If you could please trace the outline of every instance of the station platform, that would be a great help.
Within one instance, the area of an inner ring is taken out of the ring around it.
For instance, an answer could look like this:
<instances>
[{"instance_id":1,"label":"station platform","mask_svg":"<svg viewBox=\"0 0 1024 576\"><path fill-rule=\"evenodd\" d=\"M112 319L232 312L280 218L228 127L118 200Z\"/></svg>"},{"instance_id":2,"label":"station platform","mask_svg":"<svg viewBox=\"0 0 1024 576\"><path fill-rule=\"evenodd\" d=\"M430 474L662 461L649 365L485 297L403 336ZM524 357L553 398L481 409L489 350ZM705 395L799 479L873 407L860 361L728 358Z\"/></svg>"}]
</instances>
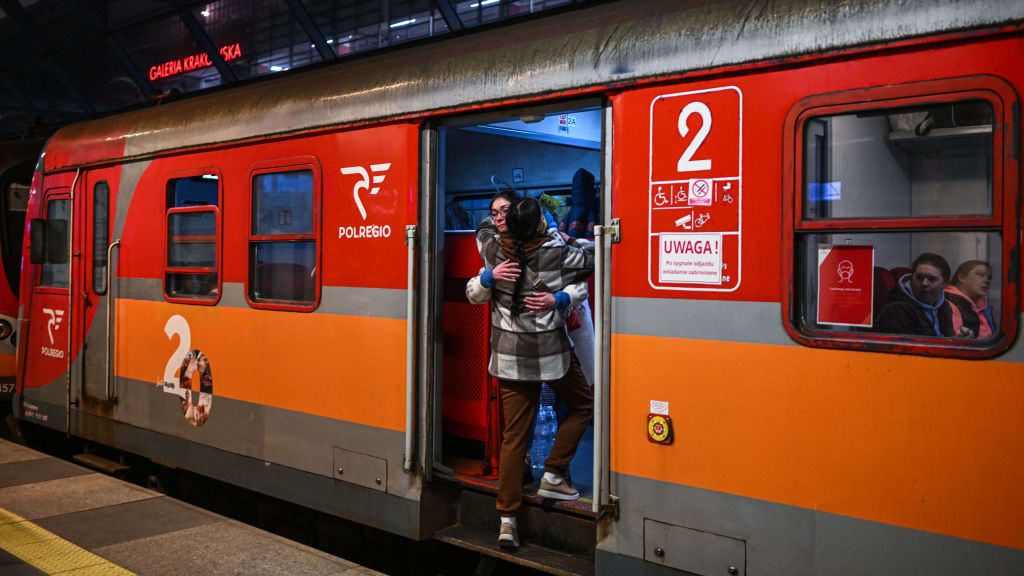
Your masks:
<instances>
[{"instance_id":1,"label":"station platform","mask_svg":"<svg viewBox=\"0 0 1024 576\"><path fill-rule=\"evenodd\" d=\"M64 576L119 575L242 574L268 574L370 576L380 573L236 521L228 519L139 486L82 467L5 440L0 440L0 575L60 574Z\"/></svg>"}]
</instances>

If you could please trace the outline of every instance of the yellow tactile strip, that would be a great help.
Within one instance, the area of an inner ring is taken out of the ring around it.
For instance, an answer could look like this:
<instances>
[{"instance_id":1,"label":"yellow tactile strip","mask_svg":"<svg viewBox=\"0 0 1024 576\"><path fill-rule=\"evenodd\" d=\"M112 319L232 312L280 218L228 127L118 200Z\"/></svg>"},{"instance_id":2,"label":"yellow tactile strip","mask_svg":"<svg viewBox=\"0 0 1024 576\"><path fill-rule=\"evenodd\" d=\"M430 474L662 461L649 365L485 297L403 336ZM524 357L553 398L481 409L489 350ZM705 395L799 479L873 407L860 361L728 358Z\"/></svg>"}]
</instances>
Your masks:
<instances>
[{"instance_id":1,"label":"yellow tactile strip","mask_svg":"<svg viewBox=\"0 0 1024 576\"><path fill-rule=\"evenodd\" d=\"M105 559L82 548L0 507L0 549L47 574L59 574L63 576L133 576L133 573L113 564Z\"/></svg>"}]
</instances>

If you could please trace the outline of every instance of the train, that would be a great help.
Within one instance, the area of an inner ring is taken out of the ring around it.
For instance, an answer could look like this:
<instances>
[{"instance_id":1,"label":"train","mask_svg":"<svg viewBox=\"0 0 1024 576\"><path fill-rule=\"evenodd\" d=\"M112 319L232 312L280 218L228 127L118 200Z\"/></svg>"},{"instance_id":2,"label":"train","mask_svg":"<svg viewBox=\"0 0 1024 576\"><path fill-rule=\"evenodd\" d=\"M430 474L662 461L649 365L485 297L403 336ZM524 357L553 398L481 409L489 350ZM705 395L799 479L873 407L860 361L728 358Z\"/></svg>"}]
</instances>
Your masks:
<instances>
[{"instance_id":1,"label":"train","mask_svg":"<svg viewBox=\"0 0 1024 576\"><path fill-rule=\"evenodd\" d=\"M23 247L17 334L15 418L412 539L439 540L555 574L1018 574L1024 572L1024 346L1021 342L1021 93L1024 83L1024 3L993 0L874 0L789 2L644 0L611 2L377 53L244 86L62 128L49 140L31 182ZM472 229L485 217L490 196L505 187L548 198L557 212L568 203L573 174L583 168L595 176L599 215L594 225L594 422L571 467L582 501L553 504L527 494L519 529L527 545L514 554L497 549L494 504L501 424L495 381L487 374L488 310L465 301L464 284L480 270ZM944 290L970 261L985 263L991 278L982 285L990 332L939 330L940 305L908 304L923 283ZM926 320L923 333L879 329L900 304Z\"/></svg>"},{"instance_id":2,"label":"train","mask_svg":"<svg viewBox=\"0 0 1024 576\"><path fill-rule=\"evenodd\" d=\"M16 344L15 329L18 317L18 292L20 288L21 257L27 206L31 182L44 141L29 137L0 143L0 239L0 263L3 269L3 276L0 280L0 402L9 403L12 399L16 386Z\"/></svg>"}]
</instances>

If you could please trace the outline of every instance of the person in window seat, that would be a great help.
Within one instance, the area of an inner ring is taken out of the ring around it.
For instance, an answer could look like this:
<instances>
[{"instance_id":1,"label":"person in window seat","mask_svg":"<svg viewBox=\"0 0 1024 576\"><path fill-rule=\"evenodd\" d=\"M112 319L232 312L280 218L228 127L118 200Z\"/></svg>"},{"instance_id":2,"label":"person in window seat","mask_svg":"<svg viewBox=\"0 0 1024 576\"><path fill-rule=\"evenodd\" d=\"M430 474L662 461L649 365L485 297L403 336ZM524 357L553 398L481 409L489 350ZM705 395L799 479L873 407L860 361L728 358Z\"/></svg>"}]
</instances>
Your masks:
<instances>
[{"instance_id":1,"label":"person in window seat","mask_svg":"<svg viewBox=\"0 0 1024 576\"><path fill-rule=\"evenodd\" d=\"M880 332L935 337L951 337L958 334L954 331L952 307L944 296L944 289L949 281L951 273L949 264L942 256L931 253L922 253L914 261L910 273L901 277L890 295L890 299L879 315L876 330Z\"/></svg>"},{"instance_id":2,"label":"person in window seat","mask_svg":"<svg viewBox=\"0 0 1024 576\"><path fill-rule=\"evenodd\" d=\"M992 277L992 270L988 263L980 260L972 260L962 263L957 269L951 285L945 287L944 292L945 298L951 303L953 329L955 333L964 333L973 338L985 339L990 338L996 333L994 316L992 308L988 302L988 294Z\"/></svg>"}]
</instances>

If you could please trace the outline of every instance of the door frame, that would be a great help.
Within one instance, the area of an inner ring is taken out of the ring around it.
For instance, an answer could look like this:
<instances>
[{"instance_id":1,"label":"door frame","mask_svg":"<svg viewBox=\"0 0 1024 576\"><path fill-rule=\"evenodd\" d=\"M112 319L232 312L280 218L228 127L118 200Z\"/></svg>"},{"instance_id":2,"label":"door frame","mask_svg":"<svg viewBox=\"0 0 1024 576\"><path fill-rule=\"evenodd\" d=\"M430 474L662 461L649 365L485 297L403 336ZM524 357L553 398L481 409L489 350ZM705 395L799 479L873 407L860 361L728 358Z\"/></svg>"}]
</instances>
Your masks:
<instances>
[{"instance_id":1,"label":"door frame","mask_svg":"<svg viewBox=\"0 0 1024 576\"><path fill-rule=\"evenodd\" d=\"M602 95L565 100L541 101L503 109L459 115L424 122L421 128L420 149L420 208L418 234L419 295L418 300L420 332L418 346L418 387L421 401L420 422L421 467L425 481L431 481L436 473L443 478L452 479L455 475L441 463L443 430L442 397L443 386L442 301L445 280L443 220L438 215L444 214L445 196L442 183L445 178L445 144L441 129L504 121L528 115L542 115L580 109L595 109L601 111L601 217L604 223L611 223L612 104L610 99ZM607 477L607 429L606 425L602 469ZM602 367L595 366L595 370L602 370L607 384L609 363L606 352ZM606 344L610 341L610 322L606 322L603 337ZM610 311L610 290L606 289L605 311ZM610 270L611 253L606 251L607 259L605 270ZM605 274L605 283L610 289L610 273Z\"/></svg>"}]
</instances>

